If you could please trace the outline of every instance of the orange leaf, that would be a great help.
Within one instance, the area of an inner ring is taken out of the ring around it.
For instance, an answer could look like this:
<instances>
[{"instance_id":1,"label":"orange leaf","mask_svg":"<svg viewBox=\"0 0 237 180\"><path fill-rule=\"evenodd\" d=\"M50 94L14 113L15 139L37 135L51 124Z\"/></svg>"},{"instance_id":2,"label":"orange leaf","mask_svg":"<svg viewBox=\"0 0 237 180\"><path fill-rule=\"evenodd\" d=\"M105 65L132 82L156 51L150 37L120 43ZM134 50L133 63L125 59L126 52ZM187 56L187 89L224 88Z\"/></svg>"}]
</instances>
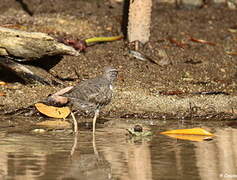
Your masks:
<instances>
[{"instance_id":1,"label":"orange leaf","mask_svg":"<svg viewBox=\"0 0 237 180\"><path fill-rule=\"evenodd\" d=\"M49 106L42 103L36 103L35 106L38 111L45 115L49 117L58 118L65 118L69 115L71 111L70 111L69 107L59 107Z\"/></svg>"},{"instance_id":2,"label":"orange leaf","mask_svg":"<svg viewBox=\"0 0 237 180\"><path fill-rule=\"evenodd\" d=\"M191 129L179 129L173 130L162 132L160 133L163 134L172 134L187 135L198 135L209 136L213 136L215 135L201 128L193 128Z\"/></svg>"},{"instance_id":3,"label":"orange leaf","mask_svg":"<svg viewBox=\"0 0 237 180\"><path fill-rule=\"evenodd\" d=\"M166 134L164 135L168 136L172 138L179 139L183 140L196 141L200 142L206 140L210 140L211 138L211 136L197 135L189 135L173 134Z\"/></svg>"}]
</instances>

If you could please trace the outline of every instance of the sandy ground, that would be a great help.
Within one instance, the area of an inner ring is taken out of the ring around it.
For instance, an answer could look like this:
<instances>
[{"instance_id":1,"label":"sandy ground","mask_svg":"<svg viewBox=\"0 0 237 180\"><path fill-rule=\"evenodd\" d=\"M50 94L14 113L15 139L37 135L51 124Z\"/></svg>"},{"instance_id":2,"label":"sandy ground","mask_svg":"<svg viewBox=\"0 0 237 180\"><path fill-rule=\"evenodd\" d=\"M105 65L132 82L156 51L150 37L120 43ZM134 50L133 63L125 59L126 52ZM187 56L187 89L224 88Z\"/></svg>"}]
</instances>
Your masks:
<instances>
[{"instance_id":1,"label":"sandy ground","mask_svg":"<svg viewBox=\"0 0 237 180\"><path fill-rule=\"evenodd\" d=\"M64 56L62 60L49 70L50 73L61 78L73 79L73 81L64 81L64 86L74 85L80 81L100 74L103 68L109 65L119 69L119 78L116 84L115 95L112 103L104 109L103 113L107 116L116 117L140 117L145 118L188 117L211 118L215 117L222 118L235 118L235 113L237 109L236 84L236 55L231 55L227 52L237 52L236 33L228 31L236 25L237 12L223 7L216 7L206 6L200 9L189 10L181 9L154 2L152 17L151 38L150 43L144 46L143 52L160 65L135 59L129 55L126 41L121 40L115 42L99 44L90 47L78 57ZM39 0L24 0L33 13L33 17L27 14L15 0L2 0L8 3L0 3L0 25L6 27L29 31L45 32L55 37L62 36L81 39L102 36L111 36L121 34L121 25L123 8L122 4L112 4L108 1L58 0L43 1ZM1 80L9 82L8 86L0 86L0 92L6 93L6 96L0 96L0 112L4 113L30 106L62 88L62 86L24 85L12 74L1 69L0 76ZM214 45L198 43L189 40L190 36L197 39L202 39L214 43ZM224 92L230 94L206 95L200 95L199 92ZM183 44L177 46L177 42Z\"/></svg>"}]
</instances>

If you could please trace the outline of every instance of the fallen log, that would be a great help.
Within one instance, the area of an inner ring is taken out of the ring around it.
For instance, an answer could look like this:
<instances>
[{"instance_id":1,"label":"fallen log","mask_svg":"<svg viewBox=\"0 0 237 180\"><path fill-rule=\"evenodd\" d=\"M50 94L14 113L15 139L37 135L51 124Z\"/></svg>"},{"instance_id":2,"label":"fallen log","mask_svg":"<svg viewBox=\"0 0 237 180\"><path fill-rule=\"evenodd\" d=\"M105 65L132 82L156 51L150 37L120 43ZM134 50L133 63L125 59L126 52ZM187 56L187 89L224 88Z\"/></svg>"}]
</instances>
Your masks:
<instances>
[{"instance_id":1,"label":"fallen log","mask_svg":"<svg viewBox=\"0 0 237 180\"><path fill-rule=\"evenodd\" d=\"M78 56L80 52L71 47L59 42L52 37L44 33L36 32L29 32L6 28L0 27L0 66L11 71L28 83L33 83L38 82L42 84L47 84L51 85L55 84L60 83L54 78L45 70L39 67L30 65L29 61L36 61L42 63L42 60L47 62L43 64L52 64L52 62L58 59L62 55L67 55ZM22 62L26 62L26 60L28 65L24 64L19 64Z\"/></svg>"},{"instance_id":2,"label":"fallen log","mask_svg":"<svg viewBox=\"0 0 237 180\"><path fill-rule=\"evenodd\" d=\"M12 29L11 29L0 27L0 56L10 56L17 57L22 59L22 61L27 61L42 58L45 56L67 55L79 56L79 52L77 51L72 47L66 45L57 41L52 37L44 33L36 32L29 32Z\"/></svg>"}]
</instances>

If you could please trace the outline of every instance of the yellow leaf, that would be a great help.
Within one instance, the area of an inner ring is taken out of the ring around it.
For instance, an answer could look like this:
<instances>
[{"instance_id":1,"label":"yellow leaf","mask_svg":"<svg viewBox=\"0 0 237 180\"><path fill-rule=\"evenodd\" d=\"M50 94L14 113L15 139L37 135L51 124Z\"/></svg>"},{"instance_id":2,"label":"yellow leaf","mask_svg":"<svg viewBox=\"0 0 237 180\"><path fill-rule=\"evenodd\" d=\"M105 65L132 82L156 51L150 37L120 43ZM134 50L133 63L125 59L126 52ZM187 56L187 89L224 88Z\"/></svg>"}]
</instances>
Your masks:
<instances>
[{"instance_id":1,"label":"yellow leaf","mask_svg":"<svg viewBox=\"0 0 237 180\"><path fill-rule=\"evenodd\" d=\"M45 115L49 117L58 118L65 118L69 115L71 111L70 111L69 107L59 107L49 106L42 103L36 103L35 106L38 111Z\"/></svg>"},{"instance_id":2,"label":"yellow leaf","mask_svg":"<svg viewBox=\"0 0 237 180\"><path fill-rule=\"evenodd\" d=\"M53 120L55 121L49 120L45 120L47 121L40 122L35 125L50 127L61 128L70 128L71 126L71 124L69 122L61 120Z\"/></svg>"},{"instance_id":3,"label":"yellow leaf","mask_svg":"<svg viewBox=\"0 0 237 180\"><path fill-rule=\"evenodd\" d=\"M179 129L173 130L162 132L160 133L163 134L173 134L188 135L198 135L209 136L213 136L215 135L201 128L193 128L191 129Z\"/></svg>"},{"instance_id":4,"label":"yellow leaf","mask_svg":"<svg viewBox=\"0 0 237 180\"><path fill-rule=\"evenodd\" d=\"M206 140L210 140L211 138L211 136L197 135L189 135L173 134L165 134L165 135L170 137L172 138L185 140L194 141L198 141L198 142Z\"/></svg>"}]
</instances>

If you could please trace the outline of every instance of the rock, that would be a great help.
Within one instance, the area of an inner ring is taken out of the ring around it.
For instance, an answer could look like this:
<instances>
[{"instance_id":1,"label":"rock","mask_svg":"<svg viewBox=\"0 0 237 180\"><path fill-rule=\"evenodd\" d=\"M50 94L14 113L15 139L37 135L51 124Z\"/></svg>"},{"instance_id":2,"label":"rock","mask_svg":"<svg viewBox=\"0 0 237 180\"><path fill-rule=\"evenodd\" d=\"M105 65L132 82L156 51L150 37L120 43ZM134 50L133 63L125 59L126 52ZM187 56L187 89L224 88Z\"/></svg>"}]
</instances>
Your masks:
<instances>
[{"instance_id":1,"label":"rock","mask_svg":"<svg viewBox=\"0 0 237 180\"><path fill-rule=\"evenodd\" d=\"M226 3L226 0L212 0L213 3L217 4Z\"/></svg>"},{"instance_id":2,"label":"rock","mask_svg":"<svg viewBox=\"0 0 237 180\"><path fill-rule=\"evenodd\" d=\"M227 0L227 4L229 8L230 9L235 10L237 7L237 0Z\"/></svg>"},{"instance_id":3,"label":"rock","mask_svg":"<svg viewBox=\"0 0 237 180\"><path fill-rule=\"evenodd\" d=\"M188 8L189 9L198 8L202 6L203 4L203 0L182 0L181 3L181 7Z\"/></svg>"},{"instance_id":4,"label":"rock","mask_svg":"<svg viewBox=\"0 0 237 180\"><path fill-rule=\"evenodd\" d=\"M157 62L158 64L158 65L162 66L166 66L170 64L171 64L171 62L167 54L164 50L158 50L158 55L160 59L161 57L161 60Z\"/></svg>"}]
</instances>

